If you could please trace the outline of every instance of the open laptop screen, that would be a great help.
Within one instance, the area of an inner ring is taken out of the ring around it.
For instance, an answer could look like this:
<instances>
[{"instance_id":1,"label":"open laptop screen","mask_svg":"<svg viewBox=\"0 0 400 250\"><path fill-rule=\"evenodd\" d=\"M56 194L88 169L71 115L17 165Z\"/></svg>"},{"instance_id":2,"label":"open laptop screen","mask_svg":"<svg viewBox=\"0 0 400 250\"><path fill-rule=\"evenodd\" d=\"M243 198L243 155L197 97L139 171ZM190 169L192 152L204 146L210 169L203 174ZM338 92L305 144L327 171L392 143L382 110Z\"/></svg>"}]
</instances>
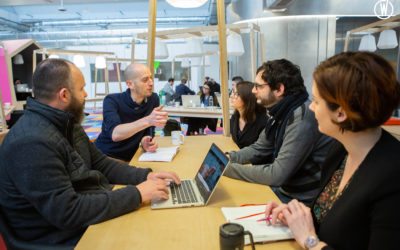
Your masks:
<instances>
[{"instance_id":1,"label":"open laptop screen","mask_svg":"<svg viewBox=\"0 0 400 250\"><path fill-rule=\"evenodd\" d=\"M213 143L200 168L195 178L196 183L203 198L205 202L207 201L215 187L219 179L224 171L227 164L229 160L225 154Z\"/></svg>"}]
</instances>

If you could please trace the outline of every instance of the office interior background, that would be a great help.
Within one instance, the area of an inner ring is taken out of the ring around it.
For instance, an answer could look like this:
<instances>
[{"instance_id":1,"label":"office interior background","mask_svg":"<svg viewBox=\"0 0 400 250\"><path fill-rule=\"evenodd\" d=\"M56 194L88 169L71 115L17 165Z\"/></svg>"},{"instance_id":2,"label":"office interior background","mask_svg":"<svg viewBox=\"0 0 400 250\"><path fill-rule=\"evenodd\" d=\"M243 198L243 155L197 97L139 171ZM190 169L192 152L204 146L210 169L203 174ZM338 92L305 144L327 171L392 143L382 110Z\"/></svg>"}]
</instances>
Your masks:
<instances>
[{"instance_id":1,"label":"office interior background","mask_svg":"<svg viewBox=\"0 0 400 250\"><path fill-rule=\"evenodd\" d=\"M135 59L147 59L147 40L137 38L137 34L148 32L149 4L146 0L0 0L0 40L33 39L44 49L53 49L112 52L120 58L131 58L131 40L135 38ZM344 50L346 31L381 20L376 16L380 14L379 0L225 0L226 16L226 24L243 23L254 23L260 27L260 32L256 32L252 42L254 42L256 67L260 66L262 62L261 46L259 36L264 34L265 60L287 58L300 66L308 90L311 91L313 70L323 60ZM172 60L174 65L176 84L180 82L180 77L190 77L189 87L196 91L202 84L202 74L212 77L220 83L219 57L217 52L208 56L206 65L194 66L187 68L181 67L182 59L178 56L184 52L187 41L183 39L165 40L168 48L168 57L155 60L159 62L155 71L155 91L160 90L171 75ZM217 0L209 0L198 8L177 8L172 6L165 0L157 0L157 11L156 31L217 25ZM251 70L250 34L241 34L244 50L242 56L228 56L228 66L229 78L239 75L248 80L253 80L255 73ZM89 99L95 97L95 56L85 56L85 66L80 68L84 74ZM218 47L218 36L201 37L203 51L218 52ZM398 47L390 49L377 49L376 53L380 54L392 62L394 67L398 68ZM348 51L355 51L359 49L361 38L368 32L361 32L350 37ZM115 70L115 63L108 66L110 72L110 92L120 92L116 77L111 71ZM393 16L400 13L400 0L391 0L387 11ZM103 74L99 73L97 78L99 88L105 88ZM60 57L73 61L73 55L60 55ZM380 32L372 34L378 42ZM122 61L120 65L122 70L127 63ZM394 28L398 37L400 29ZM30 79L22 79L29 83ZM127 88L123 82L123 88Z\"/></svg>"}]
</instances>

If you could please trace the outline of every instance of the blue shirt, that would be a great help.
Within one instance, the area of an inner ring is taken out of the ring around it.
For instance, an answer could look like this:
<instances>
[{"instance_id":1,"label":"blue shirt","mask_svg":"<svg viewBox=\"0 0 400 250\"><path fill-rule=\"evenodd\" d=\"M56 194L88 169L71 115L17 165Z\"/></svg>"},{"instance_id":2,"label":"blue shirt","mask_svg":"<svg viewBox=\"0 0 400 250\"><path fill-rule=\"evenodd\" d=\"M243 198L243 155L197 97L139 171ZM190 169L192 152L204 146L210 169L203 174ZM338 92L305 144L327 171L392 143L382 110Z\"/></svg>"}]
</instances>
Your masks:
<instances>
[{"instance_id":1,"label":"blue shirt","mask_svg":"<svg viewBox=\"0 0 400 250\"><path fill-rule=\"evenodd\" d=\"M106 96L103 102L103 117L102 130L99 136L95 142L96 147L108 156L126 161L130 161L138 148L142 138L146 135L154 135L154 126L140 131L127 139L117 142L112 142L112 134L115 127L121 124L133 122L147 116L152 112L154 108L159 106L159 99L156 93L152 93L152 95L143 101L140 105L133 101L130 94L130 89L128 88L125 92L110 94Z\"/></svg>"},{"instance_id":2,"label":"blue shirt","mask_svg":"<svg viewBox=\"0 0 400 250\"><path fill-rule=\"evenodd\" d=\"M182 84L177 85L175 89L175 93L181 96L182 95L189 95L187 94L193 95L196 93L193 91L188 87L184 84L180 83Z\"/></svg>"}]
</instances>

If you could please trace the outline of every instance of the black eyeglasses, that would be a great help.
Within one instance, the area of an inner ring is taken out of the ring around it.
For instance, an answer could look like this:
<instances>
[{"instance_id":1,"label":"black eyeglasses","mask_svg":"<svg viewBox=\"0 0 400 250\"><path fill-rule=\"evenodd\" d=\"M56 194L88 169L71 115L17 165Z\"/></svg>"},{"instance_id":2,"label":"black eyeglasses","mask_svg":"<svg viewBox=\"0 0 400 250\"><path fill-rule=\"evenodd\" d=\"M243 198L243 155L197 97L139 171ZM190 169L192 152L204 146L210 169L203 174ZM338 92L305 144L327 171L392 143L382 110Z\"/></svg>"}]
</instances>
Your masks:
<instances>
[{"instance_id":1,"label":"black eyeglasses","mask_svg":"<svg viewBox=\"0 0 400 250\"><path fill-rule=\"evenodd\" d=\"M254 88L255 86L256 90L259 90L257 89L266 85L268 85L268 83L262 84L260 84L254 83Z\"/></svg>"}]
</instances>

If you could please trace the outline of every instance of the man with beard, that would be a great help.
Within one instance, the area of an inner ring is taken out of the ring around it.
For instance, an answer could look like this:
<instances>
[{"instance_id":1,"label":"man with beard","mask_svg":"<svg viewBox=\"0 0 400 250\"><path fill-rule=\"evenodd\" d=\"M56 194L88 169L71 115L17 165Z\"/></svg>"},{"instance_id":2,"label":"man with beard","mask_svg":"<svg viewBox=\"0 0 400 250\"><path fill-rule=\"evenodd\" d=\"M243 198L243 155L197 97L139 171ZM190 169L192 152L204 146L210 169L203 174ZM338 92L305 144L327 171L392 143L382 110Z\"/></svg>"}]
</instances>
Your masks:
<instances>
[{"instance_id":1,"label":"man with beard","mask_svg":"<svg viewBox=\"0 0 400 250\"><path fill-rule=\"evenodd\" d=\"M141 169L109 159L98 150L89 140L80 124L83 116L84 99L87 95L84 89L85 82L82 74L76 66L69 62L61 59L46 59L39 64L33 75L33 90L35 99L28 98L26 112L7 134L0 149L0 210L17 237L27 242L54 245L74 246L89 225L99 223L133 211L142 203L156 197L168 198L165 179L171 179L177 183L181 182L174 172L164 172L152 173L150 169ZM126 187L112 191L113 184L124 184Z\"/></svg>"},{"instance_id":2,"label":"man with beard","mask_svg":"<svg viewBox=\"0 0 400 250\"><path fill-rule=\"evenodd\" d=\"M152 140L155 126L165 126L168 119L168 113L162 111L162 106L159 106L159 99L157 94L153 92L154 86L151 73L148 67L142 64L136 63L129 65L125 70L125 77L128 88L125 92L111 94L105 97L103 104L103 117L102 130L94 145L105 154L110 157L124 161L129 162L137 150L140 144L145 151L154 152L157 148L157 143Z\"/></svg>"},{"instance_id":3,"label":"man with beard","mask_svg":"<svg viewBox=\"0 0 400 250\"><path fill-rule=\"evenodd\" d=\"M310 103L299 67L287 60L283 59L266 62L257 70L257 74L252 92L255 94L258 103L267 108L267 114L268 118L265 129L261 132L257 141L251 145L240 150L229 152L230 162L225 175L230 177L260 184L269 185L279 198L286 203L295 198L309 205L318 193L321 174L320 168L330 147L332 139L318 132L318 125L313 113L308 108ZM252 162L252 166L241 165Z\"/></svg>"}]
</instances>

